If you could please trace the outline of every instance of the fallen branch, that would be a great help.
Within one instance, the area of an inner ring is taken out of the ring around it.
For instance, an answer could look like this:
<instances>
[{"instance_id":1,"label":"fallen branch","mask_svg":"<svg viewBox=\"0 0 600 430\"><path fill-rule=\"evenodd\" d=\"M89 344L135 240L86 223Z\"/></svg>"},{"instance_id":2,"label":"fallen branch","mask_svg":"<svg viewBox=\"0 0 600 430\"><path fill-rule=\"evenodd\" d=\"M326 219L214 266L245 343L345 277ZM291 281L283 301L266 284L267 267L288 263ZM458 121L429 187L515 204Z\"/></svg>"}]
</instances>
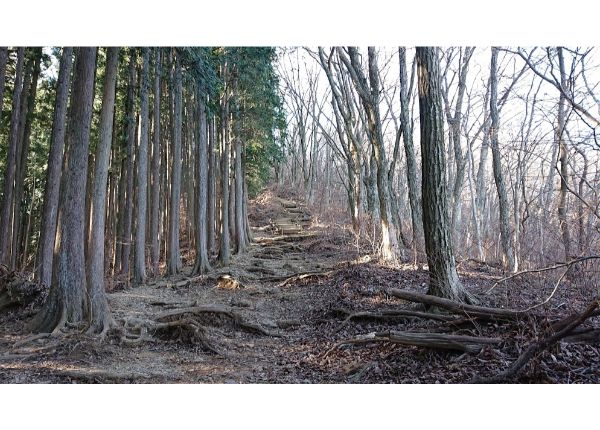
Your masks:
<instances>
[{"instance_id":1,"label":"fallen branch","mask_svg":"<svg viewBox=\"0 0 600 430\"><path fill-rule=\"evenodd\" d=\"M596 344L600 344L600 329L596 328L588 328L583 330L575 331L575 330L569 335L561 339L561 342L570 343L579 343Z\"/></svg>"},{"instance_id":2,"label":"fallen branch","mask_svg":"<svg viewBox=\"0 0 600 430\"><path fill-rule=\"evenodd\" d=\"M484 319L490 319L513 320L527 314L528 315L526 311L509 309L493 308L466 304L447 299L415 292L397 289L389 289L388 294L394 297L413 302L416 302L445 309L455 313L462 314L472 317L478 317Z\"/></svg>"},{"instance_id":3,"label":"fallen branch","mask_svg":"<svg viewBox=\"0 0 600 430\"><path fill-rule=\"evenodd\" d=\"M487 290L485 294L490 293L495 287L501 283L521 275L529 273L539 273L547 271L554 270L565 267L570 268L571 265L585 261L593 259L600 259L600 255L592 255L578 258L565 263L561 263L551 266L543 268L537 269L530 269L517 272L509 276L500 279L495 282L490 289Z\"/></svg>"},{"instance_id":4,"label":"fallen branch","mask_svg":"<svg viewBox=\"0 0 600 430\"><path fill-rule=\"evenodd\" d=\"M586 309L585 311L559 331L538 341L533 343L504 371L494 376L487 378L476 377L471 380L471 383L500 383L515 379L523 367L532 359L545 350L570 334L576 328L593 315L595 311L600 305L600 298L596 298Z\"/></svg>"},{"instance_id":5,"label":"fallen branch","mask_svg":"<svg viewBox=\"0 0 600 430\"><path fill-rule=\"evenodd\" d=\"M387 342L413 346L418 346L435 349L441 349L456 350L468 353L477 354L485 345L501 343L502 339L496 338L477 337L460 335L454 335L439 333L417 332L383 331L385 332L374 332L338 342L331 347L322 357L328 356L334 350L344 345L355 344L363 344L375 342Z\"/></svg>"}]
</instances>

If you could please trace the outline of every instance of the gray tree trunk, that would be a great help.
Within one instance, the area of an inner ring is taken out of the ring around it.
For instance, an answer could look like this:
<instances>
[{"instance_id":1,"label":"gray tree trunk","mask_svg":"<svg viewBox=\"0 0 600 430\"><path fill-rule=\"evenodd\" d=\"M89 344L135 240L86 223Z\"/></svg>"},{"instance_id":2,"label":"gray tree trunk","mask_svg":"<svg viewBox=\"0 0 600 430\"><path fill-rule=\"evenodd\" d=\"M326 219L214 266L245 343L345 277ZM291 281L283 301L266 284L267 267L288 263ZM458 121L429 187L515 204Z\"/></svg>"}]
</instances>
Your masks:
<instances>
[{"instance_id":1,"label":"gray tree trunk","mask_svg":"<svg viewBox=\"0 0 600 430\"><path fill-rule=\"evenodd\" d=\"M181 181L182 147L182 75L180 55L176 51L175 56L174 95L174 120L172 146L172 171L171 194L169 217L169 233L168 264L167 271L169 275L177 274L181 267L179 243Z\"/></svg>"},{"instance_id":2,"label":"gray tree trunk","mask_svg":"<svg viewBox=\"0 0 600 430\"><path fill-rule=\"evenodd\" d=\"M37 281L49 286L51 281L53 261L53 250L55 242L60 183L65 135L65 126L73 56L73 48L65 47L62 51L56 93L50 148L42 213L40 235L38 249L36 277Z\"/></svg>"},{"instance_id":3,"label":"gray tree trunk","mask_svg":"<svg viewBox=\"0 0 600 430\"><path fill-rule=\"evenodd\" d=\"M110 316L105 291L105 230L107 183L110 154L113 132L115 97L119 48L112 47L107 49L102 105L100 119L100 137L96 151L91 224L91 231L88 256L88 288L89 298L92 304L91 326L92 331L101 332L108 329Z\"/></svg>"},{"instance_id":4,"label":"gray tree trunk","mask_svg":"<svg viewBox=\"0 0 600 430\"><path fill-rule=\"evenodd\" d=\"M413 245L415 248L422 239L423 235L420 194L418 190L418 169L414 150L412 125L410 121L410 90L413 86L409 84L407 74L406 49L402 46L399 50L400 80L400 97L401 111L400 115L402 131L406 160L406 170L411 217L413 232Z\"/></svg>"},{"instance_id":5,"label":"gray tree trunk","mask_svg":"<svg viewBox=\"0 0 600 430\"><path fill-rule=\"evenodd\" d=\"M154 110L152 162L151 169L151 196L150 233L151 255L151 271L154 277L158 275L158 270L160 250L159 242L160 192L160 171L161 159L160 130L161 126L160 121L161 99L161 48L155 48L155 55Z\"/></svg>"},{"instance_id":6,"label":"gray tree trunk","mask_svg":"<svg viewBox=\"0 0 600 430\"><path fill-rule=\"evenodd\" d=\"M149 89L149 48L142 48L142 66L140 87L140 135L137 162L136 227L135 243L134 276L134 282L138 284L144 283L146 279L146 264L145 253L146 235L148 196L147 190L148 186L148 151L149 129L149 99L148 95Z\"/></svg>"},{"instance_id":7,"label":"gray tree trunk","mask_svg":"<svg viewBox=\"0 0 600 430\"><path fill-rule=\"evenodd\" d=\"M236 242L235 240L236 252L239 254L245 252L247 243L245 226L244 222L243 205L243 188L244 178L242 168L242 159L243 153L241 131L242 130L239 96L237 78L236 76L234 88L235 94L234 129L235 160L234 171L234 175L235 209L235 232ZM309 184L307 199L310 201L312 186Z\"/></svg>"},{"instance_id":8,"label":"gray tree trunk","mask_svg":"<svg viewBox=\"0 0 600 430\"><path fill-rule=\"evenodd\" d=\"M86 298L85 241L85 201L90 130L92 113L96 48L78 48L76 58L72 97L72 107L67 134L66 163L60 193L59 224L52 284L48 298L43 307L31 323L35 331L48 332L60 328L66 323L77 325L83 323L89 314L89 305L94 305ZM91 313L96 313L92 308Z\"/></svg>"},{"instance_id":9,"label":"gray tree trunk","mask_svg":"<svg viewBox=\"0 0 600 430\"><path fill-rule=\"evenodd\" d=\"M422 202L424 234L430 281L428 294L463 302L472 302L470 295L461 284L457 274L449 228L446 176L445 168L446 164L444 148L444 132L439 61L437 48L425 47L416 47L416 57L418 68L418 78L422 168Z\"/></svg>"},{"instance_id":10,"label":"gray tree trunk","mask_svg":"<svg viewBox=\"0 0 600 430\"><path fill-rule=\"evenodd\" d=\"M221 101L221 126L222 130L221 135L222 140L221 145L221 224L221 233L219 259L223 265L228 265L230 261L230 242L229 209L229 195L230 191L229 187L230 157L229 130L229 102L226 88ZM223 74L225 80L227 76L227 65L225 65Z\"/></svg>"},{"instance_id":11,"label":"gray tree trunk","mask_svg":"<svg viewBox=\"0 0 600 430\"><path fill-rule=\"evenodd\" d=\"M215 149L215 118L211 115L209 118L209 128L208 163L209 167L208 174L208 186L207 219L208 249L211 254L215 250L216 238L215 220L216 214L216 202L217 204L216 193L217 169Z\"/></svg>"},{"instance_id":12,"label":"gray tree trunk","mask_svg":"<svg viewBox=\"0 0 600 430\"><path fill-rule=\"evenodd\" d=\"M498 141L499 119L497 96L497 48L492 47L491 68L490 93L490 114L491 118L490 139L493 161L493 171L499 200L500 232L503 255L503 263L504 267L512 271L516 270L513 248L511 244L511 235L510 228L509 211L507 195L501 163L501 158Z\"/></svg>"},{"instance_id":13,"label":"gray tree trunk","mask_svg":"<svg viewBox=\"0 0 600 430\"><path fill-rule=\"evenodd\" d=\"M207 115L205 97L199 87L197 92L198 114L197 149L198 158L197 172L198 182L198 189L196 217L196 223L195 223L197 239L196 246L196 261L194 269L194 273L199 274L205 273L211 269L208 256L207 223L208 176L208 156Z\"/></svg>"},{"instance_id":14,"label":"gray tree trunk","mask_svg":"<svg viewBox=\"0 0 600 430\"><path fill-rule=\"evenodd\" d=\"M557 210L565 256L565 261L569 261L572 258L570 233L567 218L568 158L568 152L565 140L565 133L566 119L565 104L566 100L563 92L561 90L558 107L558 114L556 132L556 138L560 152L560 190ZM559 63L561 85L566 91L567 85L567 78L565 70L563 51L563 47L558 47L557 52Z\"/></svg>"},{"instance_id":15,"label":"gray tree trunk","mask_svg":"<svg viewBox=\"0 0 600 430\"><path fill-rule=\"evenodd\" d=\"M136 54L135 49L131 48L130 52L128 84L128 90L126 102L126 132L127 152L126 175L125 206L123 210L124 221L123 226L122 249L121 254L121 273L125 275L129 278L130 264L130 258L132 235L133 205L134 163L134 153L136 133L135 97L136 81Z\"/></svg>"}]
</instances>

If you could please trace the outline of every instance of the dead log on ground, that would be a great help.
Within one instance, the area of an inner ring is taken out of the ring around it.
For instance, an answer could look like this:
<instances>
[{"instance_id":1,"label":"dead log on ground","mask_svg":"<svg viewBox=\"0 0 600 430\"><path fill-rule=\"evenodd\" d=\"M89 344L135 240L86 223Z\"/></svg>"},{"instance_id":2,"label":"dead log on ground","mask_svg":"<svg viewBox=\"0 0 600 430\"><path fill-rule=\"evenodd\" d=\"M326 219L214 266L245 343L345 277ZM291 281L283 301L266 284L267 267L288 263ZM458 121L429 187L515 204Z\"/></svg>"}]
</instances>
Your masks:
<instances>
[{"instance_id":1,"label":"dead log on ground","mask_svg":"<svg viewBox=\"0 0 600 430\"><path fill-rule=\"evenodd\" d=\"M375 342L388 342L412 346L417 346L435 349L440 349L455 350L473 354L480 352L484 345L497 344L503 340L498 338L477 337L460 335L454 335L439 333L396 331L385 331L381 332L374 332L338 342L325 353L324 358L334 350L344 345L355 344L363 344Z\"/></svg>"}]
</instances>

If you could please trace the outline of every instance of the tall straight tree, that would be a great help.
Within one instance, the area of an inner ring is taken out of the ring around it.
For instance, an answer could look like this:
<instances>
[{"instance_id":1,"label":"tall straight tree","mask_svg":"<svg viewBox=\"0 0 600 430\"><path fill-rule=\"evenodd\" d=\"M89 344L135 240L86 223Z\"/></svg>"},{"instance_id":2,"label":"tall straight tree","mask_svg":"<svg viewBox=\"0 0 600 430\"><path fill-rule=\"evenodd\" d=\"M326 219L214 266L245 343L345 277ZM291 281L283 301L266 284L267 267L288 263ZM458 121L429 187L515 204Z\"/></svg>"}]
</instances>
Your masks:
<instances>
[{"instance_id":1,"label":"tall straight tree","mask_svg":"<svg viewBox=\"0 0 600 430\"><path fill-rule=\"evenodd\" d=\"M234 114L233 118L234 122L234 146L235 153L234 176L235 210L235 232L236 242L235 240L236 253L242 253L246 250L248 241L246 237L246 231L244 222L243 203L244 196L243 189L244 177L242 169L242 162L243 152L241 131L242 129L241 105L237 72L234 78L234 89L235 97Z\"/></svg>"},{"instance_id":2,"label":"tall straight tree","mask_svg":"<svg viewBox=\"0 0 600 430\"><path fill-rule=\"evenodd\" d=\"M181 267L180 251L179 246L180 206L182 153L182 113L183 109L182 96L182 71L180 54L175 50L174 99L174 118L172 146L172 172L171 195L169 218L169 239L168 254L167 271L170 275L178 273Z\"/></svg>"},{"instance_id":3,"label":"tall straight tree","mask_svg":"<svg viewBox=\"0 0 600 430\"><path fill-rule=\"evenodd\" d=\"M135 246L134 275L134 281L139 284L145 282L146 278L145 255L146 231L147 201L148 149L149 127L149 100L148 96L149 84L149 48L142 48L142 67L140 89L140 114L141 118L140 125L140 134L137 163L136 225Z\"/></svg>"},{"instance_id":4,"label":"tall straight tree","mask_svg":"<svg viewBox=\"0 0 600 430\"><path fill-rule=\"evenodd\" d=\"M57 83L50 147L42 213L40 236L38 248L36 278L40 282L46 285L50 285L52 275L53 251L55 241L59 196L60 179L62 167L63 154L65 135L65 125L68 102L69 88L72 67L73 47L64 47L62 50Z\"/></svg>"},{"instance_id":5,"label":"tall straight tree","mask_svg":"<svg viewBox=\"0 0 600 430\"><path fill-rule=\"evenodd\" d=\"M416 56L418 71L418 84L421 142L422 172L422 205L424 234L430 280L428 294L464 302L473 301L470 295L463 287L458 277L452 246L449 228L446 175L446 163L444 149L444 128L439 59L436 47L416 47Z\"/></svg>"},{"instance_id":6,"label":"tall straight tree","mask_svg":"<svg viewBox=\"0 0 600 430\"><path fill-rule=\"evenodd\" d=\"M8 57L8 47L0 47L0 122L2 118L3 103L4 97L5 84L6 68Z\"/></svg>"},{"instance_id":7,"label":"tall straight tree","mask_svg":"<svg viewBox=\"0 0 600 430\"><path fill-rule=\"evenodd\" d=\"M15 185L15 199L13 219L14 232L13 237L13 249L11 266L17 269L24 269L24 265L27 255L27 240L26 227L28 217L24 217L23 213L27 211L23 206L24 202L25 184L31 139L32 126L34 118L35 104L36 100L42 53L42 47L32 49L32 69L29 81L29 86L26 97L22 94L22 105L23 115L20 134L20 154L18 155ZM23 265L19 267L18 258L20 255L23 260Z\"/></svg>"},{"instance_id":8,"label":"tall straight tree","mask_svg":"<svg viewBox=\"0 0 600 430\"><path fill-rule=\"evenodd\" d=\"M565 256L565 261L572 259L570 242L571 242L567 216L568 162L568 150L565 142L566 126L566 111L565 107L566 99L564 91L561 91L559 99L557 121L557 125L555 129L555 137L558 143L560 154L559 163L560 161L560 188L558 206L558 216ZM567 75L565 69L564 53L562 47L558 47L557 52L560 75L560 85L566 91L568 87L567 82Z\"/></svg>"},{"instance_id":9,"label":"tall straight tree","mask_svg":"<svg viewBox=\"0 0 600 430\"><path fill-rule=\"evenodd\" d=\"M208 151L208 184L207 211L208 249L210 254L214 251L216 242L216 233L215 224L217 195L216 194L216 185L217 181L215 145L215 117L211 114L208 121L209 134Z\"/></svg>"},{"instance_id":10,"label":"tall straight tree","mask_svg":"<svg viewBox=\"0 0 600 430\"><path fill-rule=\"evenodd\" d=\"M222 78L225 83L225 88L221 100L221 173L221 229L219 259L223 265L228 265L230 261L230 231L229 220L230 166L229 122L229 102L227 76L228 78L228 66L226 62L222 66Z\"/></svg>"},{"instance_id":11,"label":"tall straight tree","mask_svg":"<svg viewBox=\"0 0 600 430\"><path fill-rule=\"evenodd\" d=\"M108 305L105 294L104 280L105 270L104 264L106 204L108 171L111 146L113 134L113 125L119 48L112 47L107 49L103 94L100 121L100 138L96 150L95 171L94 175L91 230L88 257L88 284L89 298L92 304L91 327L93 331L106 331L109 326L109 316Z\"/></svg>"},{"instance_id":12,"label":"tall straight tree","mask_svg":"<svg viewBox=\"0 0 600 430\"><path fill-rule=\"evenodd\" d=\"M416 157L415 158L413 139L413 128L410 119L410 100L413 86L414 68L409 85L407 70L406 48L400 46L399 50L400 102L401 106L400 119L406 159L406 170L409 200L413 232L413 247L419 242L423 235L420 195L418 189L418 177Z\"/></svg>"},{"instance_id":13,"label":"tall straight tree","mask_svg":"<svg viewBox=\"0 0 600 430\"><path fill-rule=\"evenodd\" d=\"M202 92L199 85L196 99L197 103L198 129L196 138L197 142L198 165L197 166L198 189L196 217L195 223L197 239L196 244L196 261L194 269L194 273L199 274L204 273L210 270L210 266L208 257L207 218L208 178L208 166L207 157L208 147L206 97Z\"/></svg>"},{"instance_id":14,"label":"tall straight tree","mask_svg":"<svg viewBox=\"0 0 600 430\"><path fill-rule=\"evenodd\" d=\"M154 276L158 276L158 270L160 249L159 245L160 189L161 146L160 143L161 136L160 132L161 124L160 120L161 116L161 49L156 47L155 53L154 100L154 109L152 153L151 178L151 201L152 203L150 217L150 234L151 256L151 271Z\"/></svg>"},{"instance_id":15,"label":"tall straight tree","mask_svg":"<svg viewBox=\"0 0 600 430\"><path fill-rule=\"evenodd\" d=\"M511 239L508 201L504 177L502 170L498 138L498 133L500 124L497 95L498 79L498 71L497 64L498 48L492 46L490 78L490 109L491 125L489 130L490 136L490 144L492 151L493 173L497 191L499 204L500 230L500 234L503 253L503 263L504 267L512 271L517 271Z\"/></svg>"},{"instance_id":16,"label":"tall straight tree","mask_svg":"<svg viewBox=\"0 0 600 430\"><path fill-rule=\"evenodd\" d=\"M127 155L126 168L126 174L125 206L123 209L123 230L120 272L128 277L130 266L130 259L132 232L133 211L134 173L134 155L136 123L135 104L136 74L136 50L131 47L130 51L128 83L128 87L126 103L126 151Z\"/></svg>"},{"instance_id":17,"label":"tall straight tree","mask_svg":"<svg viewBox=\"0 0 600 430\"><path fill-rule=\"evenodd\" d=\"M85 206L89 143L92 112L95 66L97 48L82 48L77 49L72 95L72 106L67 135L67 153L60 193L59 223L52 283L49 295L44 305L32 322L32 329L41 332L49 332L62 328L65 323L76 325L83 323L90 314L89 306L93 306L95 302L90 302L86 296L85 243ZM91 309L92 316L96 310Z\"/></svg>"},{"instance_id":18,"label":"tall straight tree","mask_svg":"<svg viewBox=\"0 0 600 430\"><path fill-rule=\"evenodd\" d=\"M12 228L11 227L11 210L13 206L13 198L19 139L19 116L23 83L23 68L25 49L22 47L17 50L17 59L13 93L11 118L9 135L7 160L4 181L4 190L2 202L0 209L0 264L5 264L9 258L9 248Z\"/></svg>"}]
</instances>

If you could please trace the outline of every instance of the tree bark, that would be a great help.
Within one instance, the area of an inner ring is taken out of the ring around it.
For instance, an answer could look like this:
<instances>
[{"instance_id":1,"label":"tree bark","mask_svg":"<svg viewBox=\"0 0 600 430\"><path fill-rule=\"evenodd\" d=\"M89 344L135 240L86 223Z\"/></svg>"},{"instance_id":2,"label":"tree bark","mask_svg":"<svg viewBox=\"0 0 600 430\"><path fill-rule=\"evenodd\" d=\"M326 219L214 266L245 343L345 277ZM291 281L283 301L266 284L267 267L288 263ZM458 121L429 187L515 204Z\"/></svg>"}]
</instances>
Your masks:
<instances>
[{"instance_id":1,"label":"tree bark","mask_svg":"<svg viewBox=\"0 0 600 430\"><path fill-rule=\"evenodd\" d=\"M512 271L516 271L514 254L511 239L508 202L501 162L498 139L499 122L499 118L497 98L497 48L492 47L490 87L490 114L491 118L490 139L493 161L493 170L495 182L499 200L500 226L500 233L503 252L503 261L504 267Z\"/></svg>"},{"instance_id":2,"label":"tree bark","mask_svg":"<svg viewBox=\"0 0 600 430\"><path fill-rule=\"evenodd\" d=\"M93 302L89 303L85 293L86 279L84 255L85 233L85 200L87 176L89 142L93 100L94 76L96 57L96 48L78 48L75 69L72 96L72 107L67 134L67 155L60 195L60 209L55 261L51 290L43 307L33 320L33 329L40 332L48 332L60 328L66 323L78 325L89 315L88 305L93 305ZM95 314L93 308L90 313Z\"/></svg>"},{"instance_id":3,"label":"tree bark","mask_svg":"<svg viewBox=\"0 0 600 430\"><path fill-rule=\"evenodd\" d=\"M207 218L208 250L210 254L215 250L216 238L216 230L215 226L216 222L216 205L217 201L216 196L217 167L215 149L215 118L212 114L209 118L209 133L208 137L209 141L208 146L208 179Z\"/></svg>"},{"instance_id":4,"label":"tree bark","mask_svg":"<svg viewBox=\"0 0 600 430\"><path fill-rule=\"evenodd\" d=\"M181 267L179 244L180 208L181 176L182 151L181 147L182 141L182 75L180 54L176 52L175 57L174 94L174 121L172 145L172 172L171 195L169 218L169 236L168 259L168 266L167 270L169 275L177 274Z\"/></svg>"},{"instance_id":5,"label":"tree bark","mask_svg":"<svg viewBox=\"0 0 600 430\"><path fill-rule=\"evenodd\" d=\"M234 171L235 209L235 225L236 247L236 253L240 254L246 251L246 232L244 223L243 202L244 193L243 192L244 177L242 169L242 160L243 152L241 131L243 127L241 123L242 119L240 109L241 109L238 88L237 78L236 76L234 89L236 98L234 118L235 160ZM309 190L309 201L312 194Z\"/></svg>"},{"instance_id":6,"label":"tree bark","mask_svg":"<svg viewBox=\"0 0 600 430\"><path fill-rule=\"evenodd\" d=\"M113 132L115 97L119 48L112 47L107 49L102 105L100 119L100 139L96 150L95 171L93 188L94 192L92 206L91 231L88 256L88 290L92 313L90 317L92 330L100 332L108 328L110 315L105 292L105 230L107 183L110 154Z\"/></svg>"},{"instance_id":7,"label":"tree bark","mask_svg":"<svg viewBox=\"0 0 600 430\"><path fill-rule=\"evenodd\" d=\"M53 250L55 242L59 196L60 181L62 166L65 135L65 127L73 53L73 47L65 47L62 51L57 86L49 156L43 207L42 212L40 236L38 250L36 278L37 281L49 286L51 281L53 261Z\"/></svg>"},{"instance_id":8,"label":"tree bark","mask_svg":"<svg viewBox=\"0 0 600 430\"><path fill-rule=\"evenodd\" d=\"M230 191L229 187L230 157L229 130L229 101L228 90L226 87L224 93L221 99L221 126L222 130L221 135L222 140L221 163L221 233L219 259L223 265L228 265L230 261L230 242L229 209L229 195ZM227 63L223 67L223 79L227 81Z\"/></svg>"},{"instance_id":9,"label":"tree bark","mask_svg":"<svg viewBox=\"0 0 600 430\"><path fill-rule=\"evenodd\" d=\"M123 209L124 222L123 223L123 230L121 258L121 273L129 277L130 267L130 258L132 235L133 205L134 163L134 155L136 128L135 99L136 79L136 53L133 47L130 51L128 85L126 104L126 153L127 151L126 174L125 206Z\"/></svg>"},{"instance_id":10,"label":"tree bark","mask_svg":"<svg viewBox=\"0 0 600 430\"><path fill-rule=\"evenodd\" d=\"M567 218L567 213L568 163L568 152L565 140L565 133L566 119L565 106L566 100L564 92L560 92L558 111L557 125L555 134L560 152L560 189L558 207L557 209L565 257L565 261L569 261L572 258L570 233ZM561 86L567 89L567 78L565 70L563 51L563 47L558 47L557 52L559 63Z\"/></svg>"},{"instance_id":11,"label":"tree bark","mask_svg":"<svg viewBox=\"0 0 600 430\"><path fill-rule=\"evenodd\" d=\"M151 272L154 276L158 276L159 255L160 255L159 237L160 201L160 179L161 153L161 136L160 132L161 124L160 120L161 104L161 48L155 48L155 55L154 107L153 140L151 175L152 180L151 185L151 198L152 204L150 218L150 233L151 255Z\"/></svg>"},{"instance_id":12,"label":"tree bark","mask_svg":"<svg viewBox=\"0 0 600 430\"><path fill-rule=\"evenodd\" d=\"M417 47L416 54L418 69L418 79L422 168L422 204L424 233L430 280L428 294L462 302L472 301L470 295L461 284L457 274L449 229L446 176L445 168L443 118L439 61L437 48L425 47Z\"/></svg>"},{"instance_id":13,"label":"tree bark","mask_svg":"<svg viewBox=\"0 0 600 430\"><path fill-rule=\"evenodd\" d=\"M147 210L148 166L149 115L149 99L148 95L149 87L149 48L142 48L142 63L140 97L140 114L141 118L140 125L140 134L137 163L136 225L134 271L134 283L139 284L145 283L146 278L146 262L145 255Z\"/></svg>"},{"instance_id":14,"label":"tree bark","mask_svg":"<svg viewBox=\"0 0 600 430\"><path fill-rule=\"evenodd\" d=\"M196 217L196 221L195 225L197 234L196 251L196 261L194 269L194 274L201 274L205 273L211 269L208 256L207 219L208 177L208 168L207 156L208 149L206 96L202 94L201 88L197 89L198 117L197 146L198 162L197 167L198 189Z\"/></svg>"},{"instance_id":15,"label":"tree bark","mask_svg":"<svg viewBox=\"0 0 600 430\"><path fill-rule=\"evenodd\" d=\"M413 246L416 246L423 236L422 218L421 211L421 198L418 189L418 171L413 142L413 131L409 116L410 108L410 94L409 90L413 87L408 82L406 60L406 49L402 46L399 50L400 84L400 97L401 111L400 116L406 160L406 170L411 217L413 232Z\"/></svg>"}]
</instances>

